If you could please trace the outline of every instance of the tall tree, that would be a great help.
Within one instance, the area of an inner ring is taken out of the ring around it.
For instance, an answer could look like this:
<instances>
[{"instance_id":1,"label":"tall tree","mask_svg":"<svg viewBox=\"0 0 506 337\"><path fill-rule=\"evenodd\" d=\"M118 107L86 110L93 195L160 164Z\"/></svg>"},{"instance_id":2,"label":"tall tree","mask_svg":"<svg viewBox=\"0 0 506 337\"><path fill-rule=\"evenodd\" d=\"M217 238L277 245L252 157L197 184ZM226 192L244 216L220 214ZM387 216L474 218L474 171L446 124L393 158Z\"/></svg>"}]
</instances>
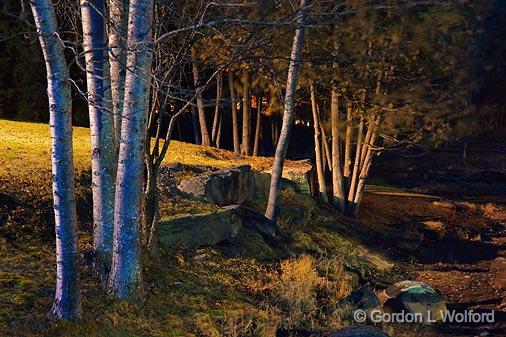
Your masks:
<instances>
[{"instance_id":1,"label":"tall tree","mask_svg":"<svg viewBox=\"0 0 506 337\"><path fill-rule=\"evenodd\" d=\"M289 65L288 69L287 84L284 103L284 110L283 121L279 139L277 143L273 166L272 168L268 202L265 215L269 219L275 221L278 211L278 204L280 181L282 175L283 167L288 147L290 135L295 115L295 100L297 79L300 68L301 55L303 46L304 33L307 9L308 11L309 0L301 0L300 7L298 12L297 25L293 41Z\"/></svg>"},{"instance_id":2,"label":"tall tree","mask_svg":"<svg viewBox=\"0 0 506 337\"><path fill-rule=\"evenodd\" d=\"M243 83L243 108L242 114L243 118L242 131L242 138L241 151L243 155L251 155L250 133L251 131L251 99L250 95L251 81L250 74L248 69L244 69L243 72L242 85Z\"/></svg>"},{"instance_id":3,"label":"tall tree","mask_svg":"<svg viewBox=\"0 0 506 337\"><path fill-rule=\"evenodd\" d=\"M235 91L234 85L235 86L234 76L231 70L228 74L229 78L229 86L231 106L232 119L233 137L233 144L235 154L240 154L240 145L239 136L238 121Z\"/></svg>"},{"instance_id":4,"label":"tall tree","mask_svg":"<svg viewBox=\"0 0 506 337\"><path fill-rule=\"evenodd\" d=\"M146 136L146 118L149 107L150 70L152 58L152 32L153 0L131 0L129 6L128 42L127 65L128 71L126 75L121 137L116 185L116 196L112 266L109 278L109 291L117 298L128 300L134 300L140 296L141 278L141 247L140 237L142 205L144 165L144 144Z\"/></svg>"},{"instance_id":5,"label":"tall tree","mask_svg":"<svg viewBox=\"0 0 506 337\"><path fill-rule=\"evenodd\" d=\"M55 299L52 308L48 314L48 318L52 320L65 319L79 319L81 315L81 309L77 270L77 239L76 232L77 222L74 185L74 173L72 149L72 129L71 92L68 67L64 57L64 47L58 30L55 12L54 8L50 0L32 0L30 4L44 57L47 75L47 91L49 102L51 141L52 176L55 222L57 270Z\"/></svg>"},{"instance_id":6,"label":"tall tree","mask_svg":"<svg viewBox=\"0 0 506 337\"><path fill-rule=\"evenodd\" d=\"M341 170L341 160L339 138L339 128L338 93L336 85L333 85L331 92L331 121L332 143L331 147L332 167L333 196L332 200L335 207L340 211L344 211L345 207L344 187L342 171Z\"/></svg>"},{"instance_id":7,"label":"tall tree","mask_svg":"<svg viewBox=\"0 0 506 337\"><path fill-rule=\"evenodd\" d=\"M314 85L312 81L310 81L310 89L311 103L313 119L314 132L315 154L315 158L317 171L317 175L319 191L319 197L320 201L324 203L328 203L328 200L326 188L326 184L324 172L324 161L322 152L320 139L321 135L320 130L320 126L317 102Z\"/></svg>"},{"instance_id":8,"label":"tall tree","mask_svg":"<svg viewBox=\"0 0 506 337\"><path fill-rule=\"evenodd\" d=\"M222 72L220 71L216 76L216 96L215 109L213 121L211 139L214 145L219 148L219 140L220 135L219 134L221 123L221 114L220 110L222 93Z\"/></svg>"},{"instance_id":9,"label":"tall tree","mask_svg":"<svg viewBox=\"0 0 506 337\"><path fill-rule=\"evenodd\" d=\"M201 91L197 96L197 107L199 119L200 128L201 136L201 141L202 145L207 146L211 146L211 138L209 134L206 117L204 104ZM197 63L197 56L195 48L191 48L192 66L192 71L194 83L195 88L198 88L201 84L200 75Z\"/></svg>"},{"instance_id":10,"label":"tall tree","mask_svg":"<svg viewBox=\"0 0 506 337\"><path fill-rule=\"evenodd\" d=\"M120 140L122 111L124 102L124 90L126 71L126 48L127 30L128 8L128 0L108 0L109 15L108 40L109 53L110 73L111 86L112 110L114 119L115 143L117 148L116 154L118 150Z\"/></svg>"},{"instance_id":11,"label":"tall tree","mask_svg":"<svg viewBox=\"0 0 506 337\"><path fill-rule=\"evenodd\" d=\"M114 134L115 134L113 116L109 107L109 100L106 96L106 92L110 86L106 64L107 52L105 34L105 5L104 0L81 0L81 11L83 34L83 47L85 55L86 65L89 119L90 119L91 149L93 206L93 243L99 271L102 277L106 276L110 268L112 256L112 241L114 222L114 190L116 167L115 143Z\"/></svg>"}]
</instances>

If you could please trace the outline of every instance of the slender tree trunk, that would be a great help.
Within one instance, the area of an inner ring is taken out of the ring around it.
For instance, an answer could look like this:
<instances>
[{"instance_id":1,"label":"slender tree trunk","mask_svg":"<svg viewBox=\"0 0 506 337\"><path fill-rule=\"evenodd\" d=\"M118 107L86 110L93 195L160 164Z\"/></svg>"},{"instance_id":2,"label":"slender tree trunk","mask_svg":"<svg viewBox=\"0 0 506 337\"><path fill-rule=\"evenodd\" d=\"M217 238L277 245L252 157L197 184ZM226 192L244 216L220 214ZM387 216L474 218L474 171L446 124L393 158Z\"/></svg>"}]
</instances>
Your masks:
<instances>
[{"instance_id":1,"label":"slender tree trunk","mask_svg":"<svg viewBox=\"0 0 506 337\"><path fill-rule=\"evenodd\" d=\"M327 191L326 185L323 165L323 161L321 148L320 143L320 132L318 111L316 97L313 83L311 80L310 85L311 104L312 108L314 131L315 155L315 159L316 163L319 192L319 200L324 203L328 203Z\"/></svg>"},{"instance_id":2,"label":"slender tree trunk","mask_svg":"<svg viewBox=\"0 0 506 337\"><path fill-rule=\"evenodd\" d=\"M352 128L352 106L350 102L347 102L346 107L347 116L346 117L346 123L345 144L344 167L343 174L349 186L349 182L351 167L351 150Z\"/></svg>"},{"instance_id":3,"label":"slender tree trunk","mask_svg":"<svg viewBox=\"0 0 506 337\"><path fill-rule=\"evenodd\" d=\"M150 72L152 55L150 43L152 39L151 35L153 0L131 0L129 10L131 16L128 27L128 51L127 60L128 70L125 85L125 103L123 109L123 116L116 187L115 217L112 266L109 278L109 291L119 299L134 300L140 297L141 278L140 225L141 221L144 172L144 144L146 137L145 119L149 110L149 87L151 79L144 77Z\"/></svg>"},{"instance_id":4,"label":"slender tree trunk","mask_svg":"<svg viewBox=\"0 0 506 337\"><path fill-rule=\"evenodd\" d=\"M242 147L241 151L243 155L251 155L250 141L251 123L251 110L250 87L250 75L248 70L244 70L243 73L243 114L242 137L242 143L241 147Z\"/></svg>"},{"instance_id":5,"label":"slender tree trunk","mask_svg":"<svg viewBox=\"0 0 506 337\"><path fill-rule=\"evenodd\" d=\"M216 139L216 146L217 148L221 148L221 140L222 128L223 116L221 113L220 115L218 127Z\"/></svg>"},{"instance_id":6,"label":"slender tree trunk","mask_svg":"<svg viewBox=\"0 0 506 337\"><path fill-rule=\"evenodd\" d=\"M253 152L253 156L258 156L260 138L261 128L261 120L262 116L261 109L261 102L262 98L260 92L259 92L257 96L257 115L255 131L254 145Z\"/></svg>"},{"instance_id":7,"label":"slender tree trunk","mask_svg":"<svg viewBox=\"0 0 506 337\"><path fill-rule=\"evenodd\" d=\"M109 32L108 36L109 48L109 56L112 103L112 110L114 125L114 137L116 148L116 155L119 148L121 128L121 120L124 101L124 90L126 71L126 46L127 32L128 10L128 0L108 0L109 14Z\"/></svg>"},{"instance_id":8,"label":"slender tree trunk","mask_svg":"<svg viewBox=\"0 0 506 337\"><path fill-rule=\"evenodd\" d=\"M377 129L379 121L379 117L372 119L372 130L371 136L367 144L367 150L363 150L366 154L360 171L360 175L356 193L353 205L354 205L351 211L351 216L357 217L359 208L361 203L366 179L368 175L372 161L373 149L374 145L377 135Z\"/></svg>"},{"instance_id":9,"label":"slender tree trunk","mask_svg":"<svg viewBox=\"0 0 506 337\"><path fill-rule=\"evenodd\" d=\"M207 146L211 146L211 139L209 135L206 118L204 105L201 92L199 93L196 100L197 102L197 107L198 111L200 128L202 145ZM200 76L197 64L197 59L195 49L191 47L192 65L192 70L194 82L195 87L198 88L200 85Z\"/></svg>"},{"instance_id":10,"label":"slender tree trunk","mask_svg":"<svg viewBox=\"0 0 506 337\"><path fill-rule=\"evenodd\" d=\"M201 144L200 133L198 118L198 114L196 109L193 105L191 109L193 127L194 135L194 142L199 145Z\"/></svg>"},{"instance_id":11,"label":"slender tree trunk","mask_svg":"<svg viewBox=\"0 0 506 337\"><path fill-rule=\"evenodd\" d=\"M300 62L303 45L305 20L308 6L310 2L309 0L301 0L299 11L299 16L297 20L297 26L294 37L288 71L287 82L284 105L284 111L282 128L276 149L271 175L269 195L265 217L275 222L278 212L278 203L280 184L280 180L282 175L284 162L288 148L290 133L292 128L295 115L295 100L297 79L300 68Z\"/></svg>"},{"instance_id":12,"label":"slender tree trunk","mask_svg":"<svg viewBox=\"0 0 506 337\"><path fill-rule=\"evenodd\" d=\"M330 150L325 129L320 119L319 121L319 125L322 137L322 146L324 150L325 156L326 161L324 160L330 171L332 170L332 162ZM320 116L320 112L318 104L317 107L318 116Z\"/></svg>"},{"instance_id":13,"label":"slender tree trunk","mask_svg":"<svg viewBox=\"0 0 506 337\"><path fill-rule=\"evenodd\" d=\"M240 143L239 136L238 121L236 101L234 83L234 77L232 72L228 73L229 82L229 86L231 105L232 120L233 136L233 142L234 152L237 154L241 153L240 152Z\"/></svg>"},{"instance_id":14,"label":"slender tree trunk","mask_svg":"<svg viewBox=\"0 0 506 337\"><path fill-rule=\"evenodd\" d=\"M361 117L357 137L357 143L355 153L354 165L353 168L352 175L349 187L348 196L347 198L348 202L347 207L348 211L353 210L354 206L354 202L356 189L356 184L360 168L360 162L362 146L363 128L364 122L363 117Z\"/></svg>"},{"instance_id":15,"label":"slender tree trunk","mask_svg":"<svg viewBox=\"0 0 506 337\"><path fill-rule=\"evenodd\" d=\"M212 128L212 132L211 136L213 144L217 145L216 143L218 132L219 124L221 120L220 107L221 103L222 91L222 76L221 72L219 72L216 77L216 96L215 109Z\"/></svg>"},{"instance_id":16,"label":"slender tree trunk","mask_svg":"<svg viewBox=\"0 0 506 337\"><path fill-rule=\"evenodd\" d=\"M104 20L105 10L104 0L81 0L81 7L83 34L83 46L86 62L87 83L91 141L92 184L93 204L93 244L100 275L105 278L110 269L112 254L112 243L114 220L114 191L116 159L115 152L114 125L113 116L110 111L108 102L105 98L105 88L109 85L106 80L108 77L105 71L107 52L105 36L105 24Z\"/></svg>"},{"instance_id":17,"label":"slender tree trunk","mask_svg":"<svg viewBox=\"0 0 506 337\"><path fill-rule=\"evenodd\" d=\"M68 67L65 60L63 47L59 35L54 7L49 0L35 0L30 3L45 62L47 75L47 91L49 102L51 141L52 181L55 222L56 246L56 287L54 303L48 315L49 320L68 319L80 319L82 311L80 301L77 270L77 238L76 234L77 222L74 185L74 173L72 147L72 127L71 92Z\"/></svg>"},{"instance_id":18,"label":"slender tree trunk","mask_svg":"<svg viewBox=\"0 0 506 337\"><path fill-rule=\"evenodd\" d=\"M333 204L339 211L343 212L345 209L345 203L343 175L342 175L340 159L339 132L339 122L338 99L338 94L337 89L333 86L331 93L331 118L332 140L332 170L333 192Z\"/></svg>"}]
</instances>

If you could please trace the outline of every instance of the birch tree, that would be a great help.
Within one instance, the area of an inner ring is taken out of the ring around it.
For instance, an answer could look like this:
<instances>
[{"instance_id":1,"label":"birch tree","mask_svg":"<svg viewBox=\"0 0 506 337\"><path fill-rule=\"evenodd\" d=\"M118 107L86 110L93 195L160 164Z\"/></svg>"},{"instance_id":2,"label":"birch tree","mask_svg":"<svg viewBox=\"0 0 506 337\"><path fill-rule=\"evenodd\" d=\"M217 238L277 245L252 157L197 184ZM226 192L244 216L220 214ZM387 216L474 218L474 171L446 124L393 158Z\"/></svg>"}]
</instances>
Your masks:
<instances>
[{"instance_id":1,"label":"birch tree","mask_svg":"<svg viewBox=\"0 0 506 337\"><path fill-rule=\"evenodd\" d=\"M306 15L309 4L309 0L301 0L293 42L288 70L287 83L284 104L284 110L282 126L279 138L277 143L274 161L271 173L271 178L267 208L266 207L265 217L271 220L275 221L278 211L278 202L281 176L282 176L284 162L286 157L291 130L293 126L295 111L295 100L297 79L300 68L301 54L302 53Z\"/></svg>"},{"instance_id":2,"label":"birch tree","mask_svg":"<svg viewBox=\"0 0 506 337\"><path fill-rule=\"evenodd\" d=\"M109 278L109 292L119 299L134 300L141 295L141 242L140 237L142 205L144 165L144 144L146 136L146 118L149 107L149 98L151 55L153 0L131 0L129 6L128 41L127 66L128 70L125 81L125 92L122 121L115 200L115 213L112 266Z\"/></svg>"},{"instance_id":3,"label":"birch tree","mask_svg":"<svg viewBox=\"0 0 506 337\"><path fill-rule=\"evenodd\" d=\"M126 71L126 46L127 30L128 8L128 0L108 0L109 17L108 36L110 80L112 104L112 111L114 118L114 137L117 154L121 130L121 120L124 101L124 90Z\"/></svg>"},{"instance_id":4,"label":"birch tree","mask_svg":"<svg viewBox=\"0 0 506 337\"><path fill-rule=\"evenodd\" d=\"M70 319L79 319L81 315L81 309L77 270L77 237L76 232L77 222L74 183L74 173L72 149L72 130L71 91L68 68L64 56L64 48L57 25L56 17L53 5L50 0L34 0L30 3L45 62L47 77L47 91L49 102L50 125L51 135L51 154L56 243L56 287L54 303L48 315L49 320Z\"/></svg>"},{"instance_id":5,"label":"birch tree","mask_svg":"<svg viewBox=\"0 0 506 337\"><path fill-rule=\"evenodd\" d=\"M87 87L87 95L90 125L91 143L93 212L93 242L97 265L101 276L105 278L110 268L112 256L112 241L114 222L114 190L116 167L116 156L114 119L110 106L110 85L108 69L107 52L105 34L105 5L104 0L81 0L81 11L83 35L83 46L86 63ZM115 87L120 86L115 79ZM118 73L113 76L120 76ZM116 96L120 95L116 92Z\"/></svg>"}]
</instances>

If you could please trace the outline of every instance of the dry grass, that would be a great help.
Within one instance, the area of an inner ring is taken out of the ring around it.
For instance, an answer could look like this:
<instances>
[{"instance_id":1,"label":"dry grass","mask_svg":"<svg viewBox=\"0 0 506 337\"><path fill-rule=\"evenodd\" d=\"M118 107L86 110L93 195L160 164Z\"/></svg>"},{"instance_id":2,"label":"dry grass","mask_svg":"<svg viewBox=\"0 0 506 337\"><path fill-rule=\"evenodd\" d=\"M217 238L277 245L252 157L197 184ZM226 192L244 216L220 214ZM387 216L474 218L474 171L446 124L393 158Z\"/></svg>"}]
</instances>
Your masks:
<instances>
[{"instance_id":1,"label":"dry grass","mask_svg":"<svg viewBox=\"0 0 506 337\"><path fill-rule=\"evenodd\" d=\"M318 329L330 331L343 327L339 311L331 311L329 315L324 313L325 308L331 308L341 299L352 292L352 280L349 274L345 273L343 262L335 257L321 257L317 259L309 255L304 254L296 258L281 261L279 272L272 275L271 287L272 293L271 301L279 313L281 328L287 330L311 330Z\"/></svg>"}]
</instances>

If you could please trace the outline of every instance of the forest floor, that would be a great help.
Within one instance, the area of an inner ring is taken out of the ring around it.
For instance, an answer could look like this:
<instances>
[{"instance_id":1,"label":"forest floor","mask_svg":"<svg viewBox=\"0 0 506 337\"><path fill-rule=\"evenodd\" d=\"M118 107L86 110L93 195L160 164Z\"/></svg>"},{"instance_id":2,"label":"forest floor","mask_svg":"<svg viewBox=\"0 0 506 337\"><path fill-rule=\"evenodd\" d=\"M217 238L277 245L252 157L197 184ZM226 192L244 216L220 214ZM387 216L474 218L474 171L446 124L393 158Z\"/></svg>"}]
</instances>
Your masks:
<instances>
[{"instance_id":1,"label":"forest floor","mask_svg":"<svg viewBox=\"0 0 506 337\"><path fill-rule=\"evenodd\" d=\"M80 323L48 324L44 317L51 304L54 288L54 240L50 177L49 132L47 125L0 120L0 300L0 336L274 336L284 331L298 331L301 336L317 336L352 323L339 315L325 314L320 309L335 303L360 285L368 283L378 291L397 281L412 279L424 281L441 291L450 309L496 310L496 323L489 325L437 324L428 326L400 325L382 327L393 336L506 336L504 309L505 267L500 257L505 257L506 192L506 137L491 136L470 142L467 160L461 160L457 148L416 157L409 154L387 154L375 165L358 220L341 217L329 208L320 206L311 198L286 191L281 194L282 212L279 219L281 245L274 247L266 243L258 233L245 229L237 239L216 246L193 249L182 247L161 249L157 257L146 262L144 286L145 302L138 304L118 303L103 293L99 282L85 256L81 257L80 277L84 316ZM89 135L87 129L75 128L74 140L79 226L79 248L82 253L91 247L91 202L89 164ZM169 149L167 162L220 167L248 164L259 171L270 166L271 159L239 157L227 151L174 142ZM176 213L186 213L189 208L207 207L177 196L163 199L164 205ZM262 210L262 204L248 205Z\"/></svg>"}]
</instances>

